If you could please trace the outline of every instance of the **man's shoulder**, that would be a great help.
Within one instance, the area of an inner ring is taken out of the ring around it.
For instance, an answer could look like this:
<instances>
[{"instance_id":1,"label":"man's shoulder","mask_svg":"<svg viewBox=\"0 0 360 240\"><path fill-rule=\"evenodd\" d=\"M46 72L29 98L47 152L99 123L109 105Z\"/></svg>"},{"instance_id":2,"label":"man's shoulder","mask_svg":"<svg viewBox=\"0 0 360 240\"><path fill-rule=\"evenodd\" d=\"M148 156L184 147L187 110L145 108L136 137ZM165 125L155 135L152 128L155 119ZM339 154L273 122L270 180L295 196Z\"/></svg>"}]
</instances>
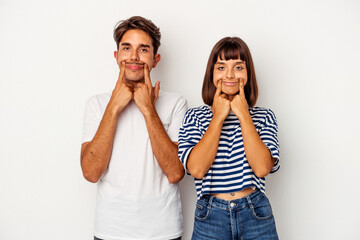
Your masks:
<instances>
[{"instance_id":1,"label":"man's shoulder","mask_svg":"<svg viewBox=\"0 0 360 240\"><path fill-rule=\"evenodd\" d=\"M177 93L173 92L164 91L160 90L159 93L159 97L158 97L159 99L162 98L165 100L174 99L178 99L183 98L183 99L185 98L181 95Z\"/></svg>"},{"instance_id":2,"label":"man's shoulder","mask_svg":"<svg viewBox=\"0 0 360 240\"><path fill-rule=\"evenodd\" d=\"M110 99L111 95L111 92L106 92L108 93L102 93L94 95L92 95L92 96L87 99L89 100L103 100Z\"/></svg>"},{"instance_id":3,"label":"man's shoulder","mask_svg":"<svg viewBox=\"0 0 360 240\"><path fill-rule=\"evenodd\" d=\"M160 90L159 95L157 101L159 105L164 106L162 105L169 106L188 104L186 102L186 99L181 95L177 93L165 91Z\"/></svg>"},{"instance_id":4,"label":"man's shoulder","mask_svg":"<svg viewBox=\"0 0 360 240\"><path fill-rule=\"evenodd\" d=\"M88 106L89 105L93 105L95 104L99 105L103 105L104 103L106 106L111 97L111 92L107 92L109 93L103 93L94 95L88 98L86 102Z\"/></svg>"}]
</instances>

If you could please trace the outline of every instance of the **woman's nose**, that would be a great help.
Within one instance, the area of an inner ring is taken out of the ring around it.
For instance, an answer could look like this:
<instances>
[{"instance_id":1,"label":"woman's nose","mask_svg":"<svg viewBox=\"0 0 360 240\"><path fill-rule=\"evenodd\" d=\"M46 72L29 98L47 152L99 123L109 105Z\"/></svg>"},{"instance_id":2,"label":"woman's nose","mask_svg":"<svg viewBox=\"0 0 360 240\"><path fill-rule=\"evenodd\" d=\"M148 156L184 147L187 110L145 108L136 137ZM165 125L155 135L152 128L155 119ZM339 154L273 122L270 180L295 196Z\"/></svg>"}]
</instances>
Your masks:
<instances>
[{"instance_id":1,"label":"woman's nose","mask_svg":"<svg viewBox=\"0 0 360 240\"><path fill-rule=\"evenodd\" d=\"M226 73L226 77L231 79L235 77L234 74L234 73L233 69L228 69Z\"/></svg>"}]
</instances>

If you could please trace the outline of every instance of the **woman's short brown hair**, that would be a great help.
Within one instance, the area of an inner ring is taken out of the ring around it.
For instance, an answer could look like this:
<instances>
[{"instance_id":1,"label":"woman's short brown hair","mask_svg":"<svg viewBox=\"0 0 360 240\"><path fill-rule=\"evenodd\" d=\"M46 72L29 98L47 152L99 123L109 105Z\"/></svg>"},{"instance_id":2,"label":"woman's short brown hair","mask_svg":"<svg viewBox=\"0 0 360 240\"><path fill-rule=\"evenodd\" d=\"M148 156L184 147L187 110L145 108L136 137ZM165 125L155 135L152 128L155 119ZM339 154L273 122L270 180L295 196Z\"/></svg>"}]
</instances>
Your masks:
<instances>
[{"instance_id":1,"label":"woman's short brown hair","mask_svg":"<svg viewBox=\"0 0 360 240\"><path fill-rule=\"evenodd\" d=\"M156 54L160 45L160 37L161 39L160 29L150 20L144 18L140 16L134 16L126 20L119 21L115 26L113 36L117 46L117 49L119 49L119 44L123 35L124 35L126 31L133 29L137 29L142 30L148 34L152 39L152 44L154 48L154 55Z\"/></svg>"},{"instance_id":2,"label":"woman's short brown hair","mask_svg":"<svg viewBox=\"0 0 360 240\"><path fill-rule=\"evenodd\" d=\"M244 89L246 99L249 106L252 107L254 106L257 100L258 94L258 90L255 73L254 67L250 51L248 47L245 42L238 37L225 37L216 43L212 50L208 61L203 83L202 92L202 96L204 103L211 106L213 102L214 95L216 91L216 87L213 83L213 76L214 66L219 56L221 60L235 60L239 58L246 63L247 75L248 79Z\"/></svg>"}]
</instances>

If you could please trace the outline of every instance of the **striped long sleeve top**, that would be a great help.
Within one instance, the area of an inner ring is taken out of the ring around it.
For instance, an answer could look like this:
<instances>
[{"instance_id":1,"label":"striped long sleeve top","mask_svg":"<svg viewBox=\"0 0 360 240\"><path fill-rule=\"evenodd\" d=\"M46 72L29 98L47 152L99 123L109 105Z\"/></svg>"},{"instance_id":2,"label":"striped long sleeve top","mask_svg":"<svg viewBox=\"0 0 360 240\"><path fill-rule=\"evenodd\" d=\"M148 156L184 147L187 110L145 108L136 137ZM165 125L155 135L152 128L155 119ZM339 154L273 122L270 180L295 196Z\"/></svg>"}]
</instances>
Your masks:
<instances>
[{"instance_id":1,"label":"striped long sleeve top","mask_svg":"<svg viewBox=\"0 0 360 240\"><path fill-rule=\"evenodd\" d=\"M203 195L218 193L227 193L239 191L251 187L255 187L265 193L265 178L258 178L252 170L247 160L244 148L240 121L232 111L225 120L222 127L218 149L214 162L208 171L202 179L195 179L195 184L198 198L200 199ZM188 110L184 118L182 126L180 129L178 142L179 152L178 150L179 157L188 175L187 164L187 160L191 151L204 135L212 119L213 115L210 107L206 105L194 108ZM278 129L276 118L274 113L269 109L257 107L249 108L250 114L257 132L262 140L269 150L272 156L276 160L270 173L276 172L280 168L279 145L277 137Z\"/></svg>"}]
</instances>

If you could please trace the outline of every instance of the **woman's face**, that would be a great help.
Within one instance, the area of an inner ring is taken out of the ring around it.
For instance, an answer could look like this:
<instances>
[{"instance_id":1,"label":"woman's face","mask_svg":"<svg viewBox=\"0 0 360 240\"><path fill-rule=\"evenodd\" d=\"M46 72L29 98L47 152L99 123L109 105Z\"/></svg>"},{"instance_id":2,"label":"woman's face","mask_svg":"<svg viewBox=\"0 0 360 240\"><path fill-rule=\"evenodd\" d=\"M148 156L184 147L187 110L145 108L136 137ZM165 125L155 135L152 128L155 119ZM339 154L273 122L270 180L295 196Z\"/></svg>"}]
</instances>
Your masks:
<instances>
[{"instance_id":1,"label":"woman's face","mask_svg":"<svg viewBox=\"0 0 360 240\"><path fill-rule=\"evenodd\" d=\"M219 81L222 80L222 93L227 94L231 98L239 92L239 85L240 79L244 79L244 86L247 82L247 77L246 62L240 59L232 60L221 60L219 56L214 66L213 75L213 82L216 87Z\"/></svg>"}]
</instances>

